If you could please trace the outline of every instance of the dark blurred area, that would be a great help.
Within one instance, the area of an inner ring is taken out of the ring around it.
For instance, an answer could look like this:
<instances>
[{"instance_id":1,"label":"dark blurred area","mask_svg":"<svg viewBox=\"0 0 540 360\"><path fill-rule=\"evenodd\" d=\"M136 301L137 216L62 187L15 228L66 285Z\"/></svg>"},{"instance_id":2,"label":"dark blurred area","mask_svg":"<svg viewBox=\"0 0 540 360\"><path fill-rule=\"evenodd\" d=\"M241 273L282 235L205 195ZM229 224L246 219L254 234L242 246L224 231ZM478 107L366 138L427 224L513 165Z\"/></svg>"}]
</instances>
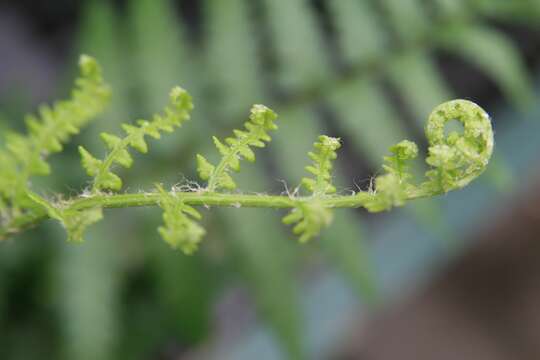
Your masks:
<instances>
[{"instance_id":1,"label":"dark blurred area","mask_svg":"<svg viewBox=\"0 0 540 360\"><path fill-rule=\"evenodd\" d=\"M0 359L374 359L540 359L540 312L536 309L540 294L539 191L540 112L538 78L540 67L540 0L218 0L0 1L0 132L24 129L23 117L42 103L67 97L81 52L97 57L114 92L109 110L80 134L60 153L51 158L53 175L33 182L38 192L75 195L89 185L75 149L80 143L99 154L99 132L119 133L120 124L148 117L164 108L170 88L178 83L193 95L195 108L191 123L151 144L149 154L136 156L133 168L120 171L130 193L150 188L158 181L170 186L195 178L195 153L213 154L211 135L223 136L241 125L253 103L264 103L279 113L279 129L268 148L257 153L257 163L244 165L237 181L244 191L281 193L295 187L304 173L308 152L319 133L343 138L334 180L342 193L368 188L389 146L408 137L426 149L423 126L433 107L454 97L473 100L491 113L495 130L496 151L486 174L466 189L434 199L419 201L383 215L357 210L339 210L333 225L314 241L299 246L279 220L280 212L254 209L203 209L207 234L201 249L191 257L172 250L157 235L161 214L152 208L107 211L105 220L91 229L83 245L67 244L61 229L52 222L0 243Z\"/></svg>"}]
</instances>

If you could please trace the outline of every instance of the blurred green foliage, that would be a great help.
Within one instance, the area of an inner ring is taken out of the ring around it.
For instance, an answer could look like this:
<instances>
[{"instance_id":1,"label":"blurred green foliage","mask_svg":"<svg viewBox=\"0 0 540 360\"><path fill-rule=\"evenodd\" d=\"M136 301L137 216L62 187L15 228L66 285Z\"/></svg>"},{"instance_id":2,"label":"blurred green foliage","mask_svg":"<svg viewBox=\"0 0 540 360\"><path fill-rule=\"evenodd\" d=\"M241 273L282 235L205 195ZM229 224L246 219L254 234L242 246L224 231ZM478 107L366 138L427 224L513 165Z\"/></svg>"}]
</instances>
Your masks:
<instances>
[{"instance_id":1,"label":"blurred green foliage","mask_svg":"<svg viewBox=\"0 0 540 360\"><path fill-rule=\"evenodd\" d=\"M490 24L493 20L536 27L540 16L540 1L429 0L386 0L381 2L365 0L318 1L318 8L303 0L201 0L200 35L189 36L186 17L178 16L173 3L167 0L129 0L123 13L108 1L85 1L72 57L85 52L98 58L113 89L112 103L104 117L75 142L99 153L98 131L116 132L122 122L145 117L166 104L169 88L178 83L193 95L195 106L193 121L175 134L151 145L154 150L146 157L135 155L137 167L119 172L126 174L126 189L150 188L156 180L169 185L182 181L182 175L195 179L194 153L211 153L211 135L222 136L232 125L238 127L252 103L267 103L279 113L279 131L272 146L256 165L247 166L238 180L240 188L255 191L284 190L278 179L290 179L287 186L291 192L304 174L305 156L317 134L335 131L345 136L347 152L363 156L368 167L377 167L388 146L417 133L433 106L457 96L440 71L433 55L440 50L462 58L494 81L501 91L517 107L524 107L531 96L531 84L523 59L511 38ZM150 358L173 345L180 351L212 339L214 306L224 290L232 286L246 287L257 306L259 314L273 331L287 358L303 358L305 351L299 297L302 287L299 272L304 265L324 261L339 269L360 298L373 303L377 297L376 284L363 243L369 235L361 217L351 213L336 213L335 225L307 247L297 247L279 224L279 214L272 211L218 211L213 220L207 220L208 239L194 258L170 250L154 230L160 222L159 211L142 209L118 211L90 232L81 246L66 245L59 227L49 224L0 246L0 359L83 359ZM75 190L86 186L83 172L74 172L79 158L71 145L72 156L62 155L53 162L55 178L46 181L66 183ZM437 204L432 202L410 208L419 223L432 228L437 226ZM342 175L366 178L371 174L357 172L354 162L338 162L340 191L354 188ZM387 94L389 86L419 122L406 127L401 111ZM504 162L496 160L499 173L504 173ZM329 130L323 113L334 119Z\"/></svg>"}]
</instances>

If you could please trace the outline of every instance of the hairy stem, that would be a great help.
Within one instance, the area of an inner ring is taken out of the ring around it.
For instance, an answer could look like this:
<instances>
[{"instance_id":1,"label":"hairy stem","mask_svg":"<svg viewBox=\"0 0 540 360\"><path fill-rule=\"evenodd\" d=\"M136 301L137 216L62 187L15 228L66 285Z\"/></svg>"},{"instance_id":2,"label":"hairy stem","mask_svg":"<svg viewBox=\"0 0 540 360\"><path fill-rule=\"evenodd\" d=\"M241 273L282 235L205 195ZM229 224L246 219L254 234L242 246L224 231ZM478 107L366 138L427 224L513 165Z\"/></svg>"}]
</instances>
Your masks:
<instances>
[{"instance_id":1,"label":"hairy stem","mask_svg":"<svg viewBox=\"0 0 540 360\"><path fill-rule=\"evenodd\" d=\"M185 204L196 206L238 207L261 208L295 208L299 202L311 201L313 197L291 197L283 195L274 195L210 193L186 192L171 192L177 197L181 198ZM82 210L97 208L122 208L152 206L159 206L160 192L150 192L148 193L126 194L98 194L85 197L79 197L63 202L63 209ZM44 210L38 210L13 218L10 222L0 227L0 240L12 234L34 226L50 218ZM341 195L329 196L320 200L321 204L329 208L354 208L363 207L372 195L367 192L360 192L353 195ZM409 195L410 200L431 195L420 192L416 192Z\"/></svg>"}]
</instances>

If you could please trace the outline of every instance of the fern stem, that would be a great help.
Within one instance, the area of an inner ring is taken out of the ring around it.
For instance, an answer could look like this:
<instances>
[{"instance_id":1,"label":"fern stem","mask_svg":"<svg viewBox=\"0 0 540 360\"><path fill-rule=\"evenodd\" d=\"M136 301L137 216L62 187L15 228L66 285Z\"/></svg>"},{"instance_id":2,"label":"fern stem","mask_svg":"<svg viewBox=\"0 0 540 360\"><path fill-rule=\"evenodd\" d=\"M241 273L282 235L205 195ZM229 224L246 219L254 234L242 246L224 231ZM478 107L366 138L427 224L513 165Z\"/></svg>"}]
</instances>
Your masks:
<instances>
[{"instance_id":1,"label":"fern stem","mask_svg":"<svg viewBox=\"0 0 540 360\"><path fill-rule=\"evenodd\" d=\"M287 196L234 194L184 192L171 193L188 205L201 206L240 207L279 208L291 208L301 198L291 198ZM76 210L81 210L94 207L115 208L146 206L156 206L161 196L158 192L150 192L152 193L130 194L97 195L85 198L75 200L68 206Z\"/></svg>"},{"instance_id":2,"label":"fern stem","mask_svg":"<svg viewBox=\"0 0 540 360\"><path fill-rule=\"evenodd\" d=\"M182 199L185 204L196 206L211 206L224 207L271 208L280 209L297 207L299 202L308 202L312 200L312 196L300 197L291 197L283 195L243 194L196 192L171 192L177 197ZM126 194L97 194L65 201L63 209L84 210L95 208L123 208L153 206L159 206L160 192L150 192L148 193ZM0 226L0 240L20 231L34 226L49 218L45 210L37 210L14 218L8 223ZM329 196L320 200L321 204L330 208L354 208L363 207L373 194L367 192L360 192L353 195L339 195ZM419 192L409 194L409 200L431 195Z\"/></svg>"}]
</instances>

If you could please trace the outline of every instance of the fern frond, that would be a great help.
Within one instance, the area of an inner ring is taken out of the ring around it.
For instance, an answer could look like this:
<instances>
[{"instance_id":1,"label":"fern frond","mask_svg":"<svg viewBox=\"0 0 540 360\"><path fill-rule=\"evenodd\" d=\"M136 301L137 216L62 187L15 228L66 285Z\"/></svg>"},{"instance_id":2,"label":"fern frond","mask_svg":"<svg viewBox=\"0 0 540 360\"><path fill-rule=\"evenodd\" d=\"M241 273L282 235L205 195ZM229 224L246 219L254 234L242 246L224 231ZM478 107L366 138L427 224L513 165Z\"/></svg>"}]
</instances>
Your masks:
<instances>
[{"instance_id":1,"label":"fern frond","mask_svg":"<svg viewBox=\"0 0 540 360\"><path fill-rule=\"evenodd\" d=\"M169 193L165 191L161 185L156 185L159 195L159 205L163 210L163 218L165 225L158 228L158 231L164 240L173 248L177 248L189 255L196 251L202 238L206 233L204 229L193 219L200 220L201 216L199 212L192 207L184 203L181 198Z\"/></svg>"},{"instance_id":2,"label":"fern frond","mask_svg":"<svg viewBox=\"0 0 540 360\"><path fill-rule=\"evenodd\" d=\"M302 185L308 190L313 193L313 196L318 196L335 193L336 189L331 182L332 176L331 171L333 167L331 162L337 158L336 150L341 148L340 139L321 135L318 139L319 141L314 144L315 151L307 153L313 161L313 165L308 166L304 169L313 174L316 178L308 178L306 177L302 179Z\"/></svg>"},{"instance_id":3,"label":"fern frond","mask_svg":"<svg viewBox=\"0 0 540 360\"><path fill-rule=\"evenodd\" d=\"M51 106L42 105L36 115L28 115L25 119L27 130L25 135L10 133L6 136L5 149L0 151L0 171L2 175L0 182L0 197L12 204L14 208L26 206L34 202L28 202L25 193L28 188L28 179L34 175L48 175L51 171L45 159L51 153L61 152L63 143L68 142L71 136L78 133L80 129L101 112L109 101L110 95L110 88L103 80L100 67L94 58L86 55L81 55L79 65L81 74L75 83L75 87L69 100L60 101Z\"/></svg>"},{"instance_id":4,"label":"fern frond","mask_svg":"<svg viewBox=\"0 0 540 360\"><path fill-rule=\"evenodd\" d=\"M316 177L312 178L302 178L302 184L306 189L312 193L312 197L307 200L299 202L295 208L287 215L283 219L283 223L288 224L298 223L293 229L293 233L300 236L299 241L302 243L306 242L313 237L318 235L322 229L330 224L333 218L332 211L324 206L319 200L325 196L336 192L336 188L332 184L332 161L337 158L336 150L341 147L340 139L321 135L314 144L314 151L308 153L309 157L313 160L313 164L306 167L305 169Z\"/></svg>"},{"instance_id":5,"label":"fern frond","mask_svg":"<svg viewBox=\"0 0 540 360\"><path fill-rule=\"evenodd\" d=\"M132 165L133 160L128 150L129 146L142 153L146 153L149 150L144 136L149 136L159 140L161 135L160 132L172 132L175 127L180 127L184 121L188 120L190 116L190 112L193 108L191 96L183 89L179 87L174 87L170 94L170 105L166 107L162 114L156 114L151 121L141 120L137 122L137 126L126 124L121 125L127 136L123 138L107 133L100 134L102 139L109 151L105 159L101 160L96 158L82 146L79 146L79 152L81 156L81 162L88 175L93 177L93 191L97 192L101 190L120 190L122 186L122 179L111 171L111 167L115 164L128 168Z\"/></svg>"},{"instance_id":6,"label":"fern frond","mask_svg":"<svg viewBox=\"0 0 540 360\"><path fill-rule=\"evenodd\" d=\"M272 110L263 105L253 105L249 119L244 125L246 130L234 130L234 137L229 137L225 139L225 143L221 142L217 137L213 137L214 144L223 158L216 167L208 161L204 156L197 154L197 169L200 179L209 181L206 190L209 192L213 192L219 189L227 189L231 190L237 187L230 174L230 170L239 171L241 157L251 162L255 161L255 155L253 151L250 147L264 147L266 142L272 140L267 131L278 129L274 122L277 116Z\"/></svg>"},{"instance_id":7,"label":"fern frond","mask_svg":"<svg viewBox=\"0 0 540 360\"><path fill-rule=\"evenodd\" d=\"M389 149L392 154L391 156L387 156L383 158L384 161L383 168L386 172L395 174L402 183L408 180L412 177L407 162L417 157L418 153L418 147L414 142L407 140L403 140Z\"/></svg>"},{"instance_id":8,"label":"fern frond","mask_svg":"<svg viewBox=\"0 0 540 360\"><path fill-rule=\"evenodd\" d=\"M80 129L96 116L103 111L109 100L111 92L109 86L104 83L100 67L94 58L83 54L80 59L79 64L82 76L76 80L76 87L73 92L71 100L58 102L51 107L44 105L39 109L39 115L30 115L25 119L30 138L35 151L44 156L62 151L62 143L66 143L70 136L78 133Z\"/></svg>"},{"instance_id":9,"label":"fern frond","mask_svg":"<svg viewBox=\"0 0 540 360\"><path fill-rule=\"evenodd\" d=\"M386 174L379 176L375 179L375 183L376 191L368 193L369 199L365 205L368 211L377 212L387 210L395 206L403 206L409 193L416 188L408 181L413 177L407 162L415 158L418 154L418 146L413 142L408 140L404 140L389 148L392 155L384 157L384 161L383 168L386 172Z\"/></svg>"}]
</instances>

